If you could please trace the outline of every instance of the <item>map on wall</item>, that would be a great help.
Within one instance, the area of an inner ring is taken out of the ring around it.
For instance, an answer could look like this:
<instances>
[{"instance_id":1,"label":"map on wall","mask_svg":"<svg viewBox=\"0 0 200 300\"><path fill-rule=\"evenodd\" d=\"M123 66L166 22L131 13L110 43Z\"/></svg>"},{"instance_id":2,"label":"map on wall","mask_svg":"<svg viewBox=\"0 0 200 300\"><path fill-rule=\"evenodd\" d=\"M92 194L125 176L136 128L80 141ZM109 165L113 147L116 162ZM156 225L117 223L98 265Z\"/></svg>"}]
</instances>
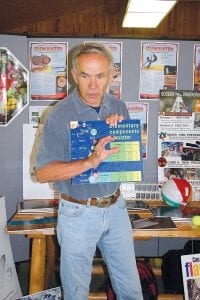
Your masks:
<instances>
[{"instance_id":1,"label":"map on wall","mask_svg":"<svg viewBox=\"0 0 200 300\"><path fill-rule=\"evenodd\" d=\"M24 108L28 105L28 87L29 83L28 80L29 76L28 71L23 65L8 49L4 47L0 47L0 126L5 126L9 124L16 116L22 112Z\"/></svg>"}]
</instances>

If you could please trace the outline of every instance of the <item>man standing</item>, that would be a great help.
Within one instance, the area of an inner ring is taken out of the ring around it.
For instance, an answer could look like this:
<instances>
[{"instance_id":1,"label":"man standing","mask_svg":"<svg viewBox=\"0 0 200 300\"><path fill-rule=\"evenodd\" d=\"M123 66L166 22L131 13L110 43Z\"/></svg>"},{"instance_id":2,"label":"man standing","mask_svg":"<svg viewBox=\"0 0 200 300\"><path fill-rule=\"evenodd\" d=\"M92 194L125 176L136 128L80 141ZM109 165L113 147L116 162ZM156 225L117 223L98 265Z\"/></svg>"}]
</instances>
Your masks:
<instances>
[{"instance_id":1,"label":"man standing","mask_svg":"<svg viewBox=\"0 0 200 300\"><path fill-rule=\"evenodd\" d=\"M77 85L71 95L59 102L49 114L45 122L42 140L37 158L37 167L36 174L38 182L54 182L61 195L59 206L57 230L57 235L61 250L60 271L65 300L88 300L93 258L97 245L106 263L111 281L118 300L143 300L142 292L135 260L135 256L131 226L124 199L119 192L120 183L104 183L71 185L71 178L90 169L95 168L109 156L119 151L118 146L107 151L105 148L106 144L114 141L115 137L107 136L99 140L92 155L84 159L71 162L70 121L105 120L109 125L114 126L125 118L129 118L125 103L106 93L107 86L112 81L113 58L109 50L100 43L87 43L76 48L73 54L72 63L72 75ZM109 197L109 205L101 208L98 203L105 197Z\"/></svg>"}]
</instances>

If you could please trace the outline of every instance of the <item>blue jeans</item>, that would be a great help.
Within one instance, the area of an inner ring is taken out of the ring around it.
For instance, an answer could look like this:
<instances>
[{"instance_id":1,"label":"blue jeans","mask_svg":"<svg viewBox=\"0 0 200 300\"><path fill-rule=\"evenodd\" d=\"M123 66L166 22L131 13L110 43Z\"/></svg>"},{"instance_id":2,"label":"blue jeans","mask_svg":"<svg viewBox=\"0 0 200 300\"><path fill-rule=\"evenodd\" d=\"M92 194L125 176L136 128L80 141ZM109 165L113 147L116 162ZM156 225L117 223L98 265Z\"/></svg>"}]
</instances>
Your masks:
<instances>
[{"instance_id":1,"label":"blue jeans","mask_svg":"<svg viewBox=\"0 0 200 300\"><path fill-rule=\"evenodd\" d=\"M94 206L89 206L69 202L61 198L59 207L57 231L57 235L61 250L60 272L62 285L64 292L64 300L87 300L88 296L91 277L93 257L97 246L100 250L106 264L112 284L118 300L141 300L143 299L139 277L136 265L131 225L127 211L125 201L121 196L116 203L106 208L102 208Z\"/></svg>"}]
</instances>

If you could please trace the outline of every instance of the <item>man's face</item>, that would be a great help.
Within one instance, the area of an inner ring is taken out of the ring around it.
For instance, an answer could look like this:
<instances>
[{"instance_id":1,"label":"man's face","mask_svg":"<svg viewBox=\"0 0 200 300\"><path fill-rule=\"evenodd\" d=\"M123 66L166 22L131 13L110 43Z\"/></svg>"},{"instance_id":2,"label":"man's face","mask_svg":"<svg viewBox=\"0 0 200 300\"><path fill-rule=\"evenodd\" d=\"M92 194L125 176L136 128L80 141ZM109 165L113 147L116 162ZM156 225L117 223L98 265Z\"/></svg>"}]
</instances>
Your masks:
<instances>
[{"instance_id":1,"label":"man's face","mask_svg":"<svg viewBox=\"0 0 200 300\"><path fill-rule=\"evenodd\" d=\"M100 54L96 53L90 53L82 55L78 58L77 69L72 69L72 74L75 81L78 86L79 91L79 95L84 102L89 105L95 107L100 106L104 92L106 91L108 85L111 81L112 77L109 63L106 57Z\"/></svg>"}]
</instances>

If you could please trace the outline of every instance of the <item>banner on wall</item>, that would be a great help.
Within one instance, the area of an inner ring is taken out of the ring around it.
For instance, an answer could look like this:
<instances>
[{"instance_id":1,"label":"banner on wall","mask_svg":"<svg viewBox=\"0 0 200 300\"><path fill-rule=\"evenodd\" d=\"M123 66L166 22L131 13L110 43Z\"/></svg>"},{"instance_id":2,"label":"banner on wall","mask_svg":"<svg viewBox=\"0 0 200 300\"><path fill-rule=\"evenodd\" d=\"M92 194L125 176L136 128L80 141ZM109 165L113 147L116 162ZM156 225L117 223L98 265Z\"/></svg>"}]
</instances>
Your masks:
<instances>
[{"instance_id":1,"label":"banner on wall","mask_svg":"<svg viewBox=\"0 0 200 300\"><path fill-rule=\"evenodd\" d=\"M199 189L200 181L200 93L190 90L178 90L172 91L160 90L160 103L158 123L158 180L161 184L171 178L177 177L178 178L184 178L190 182L193 188L193 199L199 199L200 195L200 187Z\"/></svg>"},{"instance_id":2,"label":"banner on wall","mask_svg":"<svg viewBox=\"0 0 200 300\"><path fill-rule=\"evenodd\" d=\"M122 98L121 97L122 76L122 42L117 42L101 41L97 41L107 47L111 52L113 56L114 64L113 80L112 81L108 86L107 92L113 95L118 99ZM83 42L86 43L88 43L88 41Z\"/></svg>"},{"instance_id":3,"label":"banner on wall","mask_svg":"<svg viewBox=\"0 0 200 300\"><path fill-rule=\"evenodd\" d=\"M150 42L142 42L141 47L140 77L140 81L139 94L140 99L159 99L159 93L160 89L172 90L176 90L177 80L177 67L178 47L178 43L172 43Z\"/></svg>"},{"instance_id":4,"label":"banner on wall","mask_svg":"<svg viewBox=\"0 0 200 300\"><path fill-rule=\"evenodd\" d=\"M68 43L47 43L45 42L41 43L37 43L33 42L35 43L30 43L30 88L31 100L61 100L67 96L68 86L67 70L68 68Z\"/></svg>"},{"instance_id":5,"label":"banner on wall","mask_svg":"<svg viewBox=\"0 0 200 300\"><path fill-rule=\"evenodd\" d=\"M29 79L29 75L27 70L19 60L15 57L11 51L4 47L0 47L0 126L5 126L9 124L15 117L21 113L28 104L28 95Z\"/></svg>"}]
</instances>

